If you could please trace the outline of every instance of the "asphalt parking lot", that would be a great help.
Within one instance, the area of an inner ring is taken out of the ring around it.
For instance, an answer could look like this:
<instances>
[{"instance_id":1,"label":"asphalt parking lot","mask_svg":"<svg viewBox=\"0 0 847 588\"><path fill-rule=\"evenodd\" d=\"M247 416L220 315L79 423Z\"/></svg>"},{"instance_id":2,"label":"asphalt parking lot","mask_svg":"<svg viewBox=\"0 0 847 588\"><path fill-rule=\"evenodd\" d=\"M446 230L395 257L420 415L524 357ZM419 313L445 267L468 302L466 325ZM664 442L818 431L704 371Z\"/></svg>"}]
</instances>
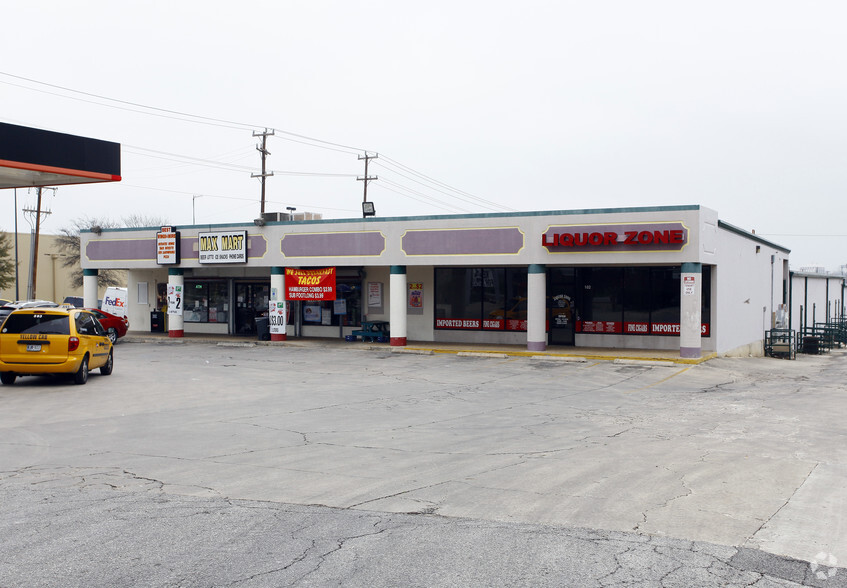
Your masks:
<instances>
[{"instance_id":1,"label":"asphalt parking lot","mask_svg":"<svg viewBox=\"0 0 847 588\"><path fill-rule=\"evenodd\" d=\"M847 580L847 474L845 352L788 361L762 358L716 359L694 366L621 365L603 361L574 362L553 358L417 355L354 347L177 345L122 342L116 348L115 373L107 377L94 373L85 387L45 378L24 378L0 392L0 586L101 586L466 585L845 586Z\"/></svg>"}]
</instances>

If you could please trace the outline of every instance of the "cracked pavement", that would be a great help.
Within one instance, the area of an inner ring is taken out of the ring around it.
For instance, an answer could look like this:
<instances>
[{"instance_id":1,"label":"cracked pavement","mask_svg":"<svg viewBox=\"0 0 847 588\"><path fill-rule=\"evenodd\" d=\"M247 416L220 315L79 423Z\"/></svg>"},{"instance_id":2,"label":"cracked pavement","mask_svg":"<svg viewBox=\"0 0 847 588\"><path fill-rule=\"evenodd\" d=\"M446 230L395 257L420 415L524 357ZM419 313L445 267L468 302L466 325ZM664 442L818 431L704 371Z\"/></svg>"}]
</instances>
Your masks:
<instances>
[{"instance_id":1,"label":"cracked pavement","mask_svg":"<svg viewBox=\"0 0 847 588\"><path fill-rule=\"evenodd\" d=\"M560 585L743 586L847 585L847 524L847 464L844 351L790 361L759 358L713 360L700 365L672 367L538 361L525 357L496 358L398 354L355 348L288 347L227 348L205 345L122 344L117 347L115 374L106 378L95 373L85 387L45 378L24 378L0 392L0 586L323 586L327 585L374 586Z\"/></svg>"}]
</instances>

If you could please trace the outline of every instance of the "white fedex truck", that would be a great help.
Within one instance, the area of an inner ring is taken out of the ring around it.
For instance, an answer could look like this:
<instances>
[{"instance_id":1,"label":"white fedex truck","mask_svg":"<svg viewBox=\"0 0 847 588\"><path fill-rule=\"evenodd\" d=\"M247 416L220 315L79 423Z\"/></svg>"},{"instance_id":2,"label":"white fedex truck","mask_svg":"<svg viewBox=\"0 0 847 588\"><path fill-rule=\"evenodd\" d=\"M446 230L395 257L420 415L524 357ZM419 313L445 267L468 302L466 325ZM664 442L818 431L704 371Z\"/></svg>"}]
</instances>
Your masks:
<instances>
[{"instance_id":1,"label":"white fedex truck","mask_svg":"<svg viewBox=\"0 0 847 588\"><path fill-rule=\"evenodd\" d=\"M127 303L127 288L119 287L108 287L103 297L101 305L101 310L117 316L126 317L127 313L126 305Z\"/></svg>"}]
</instances>

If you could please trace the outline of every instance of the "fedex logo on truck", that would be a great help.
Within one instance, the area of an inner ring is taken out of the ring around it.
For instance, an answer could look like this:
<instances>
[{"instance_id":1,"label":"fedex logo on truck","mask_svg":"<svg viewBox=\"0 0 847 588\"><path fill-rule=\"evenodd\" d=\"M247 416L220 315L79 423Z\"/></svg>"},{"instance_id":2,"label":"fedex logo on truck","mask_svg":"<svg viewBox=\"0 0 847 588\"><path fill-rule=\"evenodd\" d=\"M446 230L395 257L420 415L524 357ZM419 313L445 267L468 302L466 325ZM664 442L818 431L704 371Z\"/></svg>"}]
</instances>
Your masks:
<instances>
[{"instance_id":1,"label":"fedex logo on truck","mask_svg":"<svg viewBox=\"0 0 847 588\"><path fill-rule=\"evenodd\" d=\"M127 288L117 287L108 287L102 300L100 309L105 312L123 317L127 316L126 304L127 296Z\"/></svg>"},{"instance_id":2,"label":"fedex logo on truck","mask_svg":"<svg viewBox=\"0 0 847 588\"><path fill-rule=\"evenodd\" d=\"M112 297L106 296L103 301L103 306L111 306L124 308L124 300L116 297Z\"/></svg>"}]
</instances>

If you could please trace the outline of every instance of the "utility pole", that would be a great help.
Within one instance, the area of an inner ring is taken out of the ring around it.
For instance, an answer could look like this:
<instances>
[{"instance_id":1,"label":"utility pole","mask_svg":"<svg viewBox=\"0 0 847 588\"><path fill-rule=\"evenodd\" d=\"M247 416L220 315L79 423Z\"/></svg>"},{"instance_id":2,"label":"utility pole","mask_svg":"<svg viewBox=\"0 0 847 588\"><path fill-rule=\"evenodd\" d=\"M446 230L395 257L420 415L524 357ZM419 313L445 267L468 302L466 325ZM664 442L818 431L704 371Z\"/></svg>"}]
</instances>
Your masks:
<instances>
[{"instance_id":1,"label":"utility pole","mask_svg":"<svg viewBox=\"0 0 847 588\"><path fill-rule=\"evenodd\" d=\"M378 176L368 176L368 166L369 160L378 158L378 154L370 155L366 152L364 156L358 156L358 160L365 160L365 171L364 176L357 177L357 181L363 181L364 188L363 205L363 217L372 216L374 215L373 207L367 207L366 203L368 202L367 197L367 187L369 182L373 180L378 180Z\"/></svg>"},{"instance_id":2,"label":"utility pole","mask_svg":"<svg viewBox=\"0 0 847 588\"><path fill-rule=\"evenodd\" d=\"M27 295L28 299L36 299L37 272L38 250L41 218L43 214L45 220L47 215L52 213L48 210L42 211L42 187L37 187L37 205L35 210L31 209L23 209L22 211L31 215L30 225L34 225L34 230L31 235L31 247L30 274ZM47 188L54 190L55 195L56 188Z\"/></svg>"},{"instance_id":3,"label":"utility pole","mask_svg":"<svg viewBox=\"0 0 847 588\"><path fill-rule=\"evenodd\" d=\"M15 216L14 220L15 240L14 244L15 256L15 301L20 300L19 295L19 276L18 243L18 220L17 197L17 187L14 190L14 202Z\"/></svg>"},{"instance_id":4,"label":"utility pole","mask_svg":"<svg viewBox=\"0 0 847 588\"><path fill-rule=\"evenodd\" d=\"M273 172L267 173L266 170L266 159L270 152L266 149L267 141L267 137L275 135L273 129L269 131L265 128L264 132L253 132L253 137L262 137L262 141L261 146L257 145L256 149L262 154L262 170L261 174L251 174L251 177L256 178L260 178L261 184L261 195L260 218L265 212L265 178L269 176L274 176Z\"/></svg>"}]
</instances>

